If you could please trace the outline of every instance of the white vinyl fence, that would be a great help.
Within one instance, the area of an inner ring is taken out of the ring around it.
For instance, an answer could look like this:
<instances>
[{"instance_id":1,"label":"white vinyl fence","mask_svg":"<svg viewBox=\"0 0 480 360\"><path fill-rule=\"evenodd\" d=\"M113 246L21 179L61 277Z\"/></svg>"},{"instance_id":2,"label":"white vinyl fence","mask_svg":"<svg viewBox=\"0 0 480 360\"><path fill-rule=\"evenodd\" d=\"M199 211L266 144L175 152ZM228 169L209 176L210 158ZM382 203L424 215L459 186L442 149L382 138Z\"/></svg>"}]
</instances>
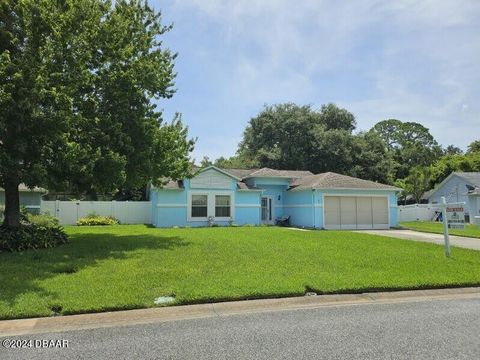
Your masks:
<instances>
[{"instance_id":1,"label":"white vinyl fence","mask_svg":"<svg viewBox=\"0 0 480 360\"><path fill-rule=\"evenodd\" d=\"M410 205L398 206L398 222L413 221L429 221L433 220L436 211L440 211L440 209L433 204L414 204Z\"/></svg>"},{"instance_id":2,"label":"white vinyl fence","mask_svg":"<svg viewBox=\"0 0 480 360\"><path fill-rule=\"evenodd\" d=\"M90 214L94 213L101 216L110 216L116 218L123 224L152 224L152 205L150 201L128 201L122 202L118 201L41 201L40 212L47 213L57 217L61 225L69 225L76 224L77 220Z\"/></svg>"}]
</instances>

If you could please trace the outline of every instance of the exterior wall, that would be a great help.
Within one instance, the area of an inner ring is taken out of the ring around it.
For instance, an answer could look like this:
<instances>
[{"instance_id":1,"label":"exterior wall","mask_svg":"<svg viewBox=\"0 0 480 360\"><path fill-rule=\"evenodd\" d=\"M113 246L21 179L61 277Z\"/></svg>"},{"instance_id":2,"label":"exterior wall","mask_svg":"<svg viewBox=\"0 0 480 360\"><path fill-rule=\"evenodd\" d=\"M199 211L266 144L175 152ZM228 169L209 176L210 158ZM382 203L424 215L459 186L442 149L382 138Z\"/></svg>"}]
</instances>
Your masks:
<instances>
[{"instance_id":1,"label":"exterior wall","mask_svg":"<svg viewBox=\"0 0 480 360\"><path fill-rule=\"evenodd\" d=\"M429 199L429 203L434 204L440 204L442 195L447 198L447 202L466 202L465 208L466 214L470 213L469 199L467 193L466 182L458 176L454 175L439 188Z\"/></svg>"},{"instance_id":2,"label":"exterior wall","mask_svg":"<svg viewBox=\"0 0 480 360\"><path fill-rule=\"evenodd\" d=\"M253 192L249 191L237 191L235 198L235 216L234 223L241 225L251 224L252 225L259 225L261 221L261 215L260 200L261 192L257 191Z\"/></svg>"},{"instance_id":3,"label":"exterior wall","mask_svg":"<svg viewBox=\"0 0 480 360\"><path fill-rule=\"evenodd\" d=\"M319 193L318 191L307 190L303 191L286 191L284 204L283 208L284 216L289 216L291 217L290 221L293 226L320 228L323 226L323 220L321 214L322 214Z\"/></svg>"},{"instance_id":4,"label":"exterior wall","mask_svg":"<svg viewBox=\"0 0 480 360\"><path fill-rule=\"evenodd\" d=\"M190 198L191 194L204 194L209 196L209 201L217 194L230 194L232 203L231 212L233 223L240 225L250 224L255 225L260 225L260 191L237 191L236 186L236 180L229 177L214 170L209 170L198 175L208 174L208 176L202 176L199 182L196 178L184 180L184 189L173 190L161 189L153 189L151 198L152 202L154 226L161 227L184 226L199 227L208 225L208 220L201 220L191 219L189 215L190 207ZM230 220L224 220L220 221L216 220L215 223L222 226L230 224ZM212 206L212 202L210 201L209 206Z\"/></svg>"},{"instance_id":5,"label":"exterior wall","mask_svg":"<svg viewBox=\"0 0 480 360\"><path fill-rule=\"evenodd\" d=\"M475 218L475 216L480 216L480 195L470 195L468 196L469 202L468 202L470 209L470 223L480 224L480 219Z\"/></svg>"},{"instance_id":6,"label":"exterior wall","mask_svg":"<svg viewBox=\"0 0 480 360\"><path fill-rule=\"evenodd\" d=\"M272 219L273 221L277 218L284 216L283 205L287 186L282 184L274 185L257 184L256 186L262 189L262 196L270 196L272 199Z\"/></svg>"},{"instance_id":7,"label":"exterior wall","mask_svg":"<svg viewBox=\"0 0 480 360\"><path fill-rule=\"evenodd\" d=\"M40 206L41 201L41 197L43 193L31 191L20 191L19 199L21 207L22 206ZM0 205L4 205L5 203L5 195L4 191L0 191Z\"/></svg>"},{"instance_id":8,"label":"exterior wall","mask_svg":"<svg viewBox=\"0 0 480 360\"><path fill-rule=\"evenodd\" d=\"M320 228L324 228L324 195L375 196L384 196L388 197L389 207L389 226L394 227L398 225L398 213L396 192L392 191L379 191L373 190L369 191L359 190L326 190L322 191L318 190L314 191L308 190L303 191L290 191L286 193L284 207L284 216L291 216L291 221L292 225L297 226Z\"/></svg>"}]
</instances>

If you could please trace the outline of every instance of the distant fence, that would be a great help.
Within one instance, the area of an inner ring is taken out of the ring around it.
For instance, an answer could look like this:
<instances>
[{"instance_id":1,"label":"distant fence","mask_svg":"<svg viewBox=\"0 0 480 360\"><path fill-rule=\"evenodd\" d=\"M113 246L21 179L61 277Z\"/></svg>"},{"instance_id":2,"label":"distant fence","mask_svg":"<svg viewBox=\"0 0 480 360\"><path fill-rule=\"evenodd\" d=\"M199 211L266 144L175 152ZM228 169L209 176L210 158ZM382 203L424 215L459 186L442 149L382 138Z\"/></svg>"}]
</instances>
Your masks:
<instances>
[{"instance_id":1,"label":"distant fence","mask_svg":"<svg viewBox=\"0 0 480 360\"><path fill-rule=\"evenodd\" d=\"M439 208L432 204L414 204L412 205L398 206L398 218L399 222L412 221L431 221L434 217L436 211L439 211Z\"/></svg>"},{"instance_id":2,"label":"distant fence","mask_svg":"<svg viewBox=\"0 0 480 360\"><path fill-rule=\"evenodd\" d=\"M116 218L123 224L152 224L152 206L150 201L127 201L123 202L117 201L41 201L40 211L43 213L47 212L59 219L60 224L67 225L76 224L77 220L90 214L94 213L103 216L110 216Z\"/></svg>"}]
</instances>

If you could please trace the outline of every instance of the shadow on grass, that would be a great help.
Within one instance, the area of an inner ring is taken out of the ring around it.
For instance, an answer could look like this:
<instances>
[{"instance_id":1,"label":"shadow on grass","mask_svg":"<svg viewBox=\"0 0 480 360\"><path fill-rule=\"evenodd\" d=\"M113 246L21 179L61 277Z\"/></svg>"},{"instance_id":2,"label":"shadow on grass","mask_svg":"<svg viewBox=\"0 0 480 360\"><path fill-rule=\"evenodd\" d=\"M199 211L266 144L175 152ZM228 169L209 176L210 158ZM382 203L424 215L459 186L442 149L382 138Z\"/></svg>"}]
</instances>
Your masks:
<instances>
[{"instance_id":1,"label":"shadow on grass","mask_svg":"<svg viewBox=\"0 0 480 360\"><path fill-rule=\"evenodd\" d=\"M52 299L52 305L56 303L57 293L47 291L38 285L38 282L62 274L73 274L85 268L97 266L98 262L107 259L127 259L135 256L135 251L146 249L169 251L179 247L188 246L190 243L179 237L170 237L157 234L123 235L105 231L106 232L78 233L69 235L70 243L53 249L31 250L19 253L0 253L0 302L13 306L20 297L28 293L34 293L38 296ZM6 318L3 314L0 318Z\"/></svg>"}]
</instances>

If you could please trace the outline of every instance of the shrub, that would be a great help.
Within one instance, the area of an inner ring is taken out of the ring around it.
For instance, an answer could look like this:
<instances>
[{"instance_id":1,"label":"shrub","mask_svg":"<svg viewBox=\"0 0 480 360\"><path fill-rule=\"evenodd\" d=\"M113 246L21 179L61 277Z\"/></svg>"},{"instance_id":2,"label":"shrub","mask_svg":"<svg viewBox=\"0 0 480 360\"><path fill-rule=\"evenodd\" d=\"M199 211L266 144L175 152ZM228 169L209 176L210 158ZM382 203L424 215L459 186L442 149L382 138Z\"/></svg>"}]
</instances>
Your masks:
<instances>
[{"instance_id":1,"label":"shrub","mask_svg":"<svg viewBox=\"0 0 480 360\"><path fill-rule=\"evenodd\" d=\"M119 224L119 221L115 218L111 217L101 216L94 214L90 214L86 217L82 218L77 221L77 226L88 226L109 225L114 225Z\"/></svg>"},{"instance_id":2,"label":"shrub","mask_svg":"<svg viewBox=\"0 0 480 360\"><path fill-rule=\"evenodd\" d=\"M33 223L23 223L18 227L12 227L0 226L0 252L7 252L22 251L30 249L34 249L51 248L68 242L68 238L61 226L44 226Z\"/></svg>"},{"instance_id":3,"label":"shrub","mask_svg":"<svg viewBox=\"0 0 480 360\"><path fill-rule=\"evenodd\" d=\"M27 214L26 217L27 222L30 223L45 227L57 227L59 226L59 222L57 218L47 213L43 214L36 215L32 214Z\"/></svg>"}]
</instances>

